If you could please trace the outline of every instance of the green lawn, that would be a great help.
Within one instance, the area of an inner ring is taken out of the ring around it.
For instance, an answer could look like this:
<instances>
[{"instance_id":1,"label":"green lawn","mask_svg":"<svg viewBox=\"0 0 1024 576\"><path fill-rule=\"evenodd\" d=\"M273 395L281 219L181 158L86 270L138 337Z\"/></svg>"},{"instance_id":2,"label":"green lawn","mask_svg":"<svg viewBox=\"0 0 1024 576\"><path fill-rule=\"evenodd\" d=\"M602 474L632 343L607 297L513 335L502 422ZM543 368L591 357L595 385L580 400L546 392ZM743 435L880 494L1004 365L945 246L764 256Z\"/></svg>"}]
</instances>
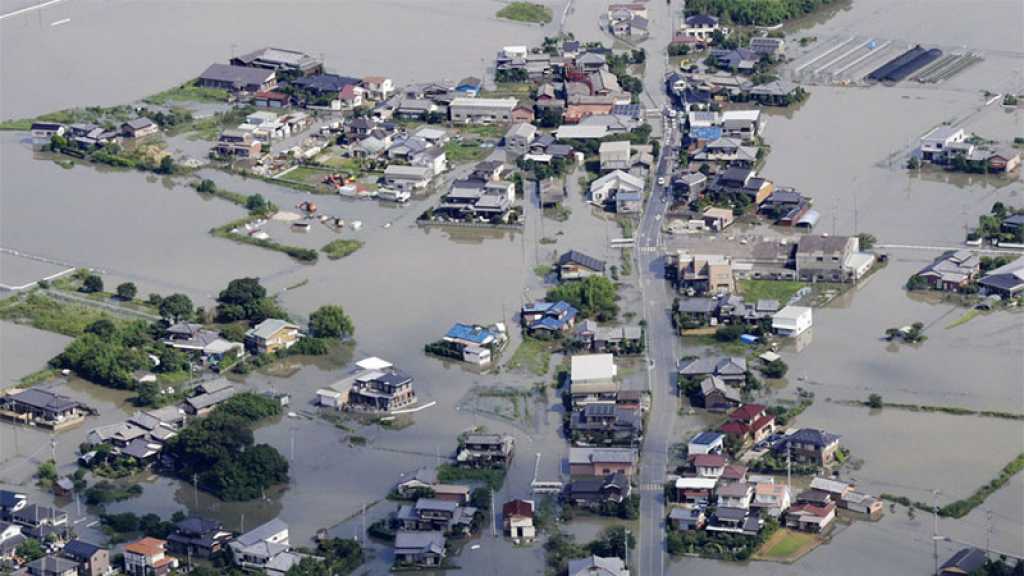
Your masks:
<instances>
[{"instance_id":1,"label":"green lawn","mask_svg":"<svg viewBox=\"0 0 1024 576\"><path fill-rule=\"evenodd\" d=\"M324 177L332 173L330 170L305 166L298 166L277 179L281 180L316 186L321 185Z\"/></svg>"},{"instance_id":2,"label":"green lawn","mask_svg":"<svg viewBox=\"0 0 1024 576\"><path fill-rule=\"evenodd\" d=\"M768 540L757 554L758 557L768 559L790 561L806 552L816 544L817 540L813 534L793 531L786 529L781 529Z\"/></svg>"},{"instance_id":3,"label":"green lawn","mask_svg":"<svg viewBox=\"0 0 1024 576\"><path fill-rule=\"evenodd\" d=\"M521 1L517 1L507 5L497 13L498 17L516 21L533 23L546 24L552 21L552 11L547 7L536 3Z\"/></svg>"},{"instance_id":4,"label":"green lawn","mask_svg":"<svg viewBox=\"0 0 1024 576\"><path fill-rule=\"evenodd\" d=\"M737 287L740 294L744 297L747 302L755 302L762 299L768 299L777 300L783 307L795 293L807 284L797 281L755 280L740 280Z\"/></svg>"},{"instance_id":5,"label":"green lawn","mask_svg":"<svg viewBox=\"0 0 1024 576\"><path fill-rule=\"evenodd\" d=\"M541 341L527 338L523 340L506 365L507 369L521 369L526 370L538 376L543 376L547 374L550 362L551 355L547 345Z\"/></svg>"},{"instance_id":6,"label":"green lawn","mask_svg":"<svg viewBox=\"0 0 1024 576\"><path fill-rule=\"evenodd\" d=\"M452 164L456 164L474 162L480 161L488 155L490 150L476 145L450 141L445 146L446 160Z\"/></svg>"},{"instance_id":7,"label":"green lawn","mask_svg":"<svg viewBox=\"0 0 1024 576\"><path fill-rule=\"evenodd\" d=\"M195 80L145 98L144 102L156 105L165 105L171 102L180 102L184 101L199 102L227 102L229 95L228 91L220 89L200 87L195 84Z\"/></svg>"}]
</instances>

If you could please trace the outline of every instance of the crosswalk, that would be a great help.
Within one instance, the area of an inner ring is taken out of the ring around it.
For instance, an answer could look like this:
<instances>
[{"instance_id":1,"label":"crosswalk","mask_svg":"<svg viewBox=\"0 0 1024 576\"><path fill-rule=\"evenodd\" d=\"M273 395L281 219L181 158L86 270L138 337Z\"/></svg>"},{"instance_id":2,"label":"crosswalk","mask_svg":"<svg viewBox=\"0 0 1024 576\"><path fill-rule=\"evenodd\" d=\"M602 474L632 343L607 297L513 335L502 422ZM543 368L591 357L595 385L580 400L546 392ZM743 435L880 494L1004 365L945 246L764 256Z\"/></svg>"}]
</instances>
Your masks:
<instances>
[{"instance_id":1,"label":"crosswalk","mask_svg":"<svg viewBox=\"0 0 1024 576\"><path fill-rule=\"evenodd\" d=\"M660 484L656 483L641 483L638 488L639 491L642 492L659 493L664 491L664 486Z\"/></svg>"},{"instance_id":2,"label":"crosswalk","mask_svg":"<svg viewBox=\"0 0 1024 576\"><path fill-rule=\"evenodd\" d=\"M648 254L659 253L661 248L657 246L643 246L638 249L640 253Z\"/></svg>"}]
</instances>

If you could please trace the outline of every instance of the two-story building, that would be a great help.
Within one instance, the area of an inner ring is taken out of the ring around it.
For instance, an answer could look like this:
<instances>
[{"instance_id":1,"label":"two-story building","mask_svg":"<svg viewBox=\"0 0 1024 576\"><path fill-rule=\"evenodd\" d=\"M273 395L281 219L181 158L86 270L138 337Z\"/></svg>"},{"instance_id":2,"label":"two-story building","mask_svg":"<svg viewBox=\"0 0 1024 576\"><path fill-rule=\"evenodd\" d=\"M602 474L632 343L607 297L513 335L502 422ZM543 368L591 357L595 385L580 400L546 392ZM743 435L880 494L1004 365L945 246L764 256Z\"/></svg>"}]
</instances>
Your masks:
<instances>
[{"instance_id":1,"label":"two-story building","mask_svg":"<svg viewBox=\"0 0 1024 576\"><path fill-rule=\"evenodd\" d=\"M171 571L177 569L179 565L178 559L166 554L166 541L150 537L145 537L139 540L124 545L124 571L129 576L164 576L171 573Z\"/></svg>"},{"instance_id":2,"label":"two-story building","mask_svg":"<svg viewBox=\"0 0 1024 576\"><path fill-rule=\"evenodd\" d=\"M297 342L300 336L300 327L285 320L273 318L267 318L245 333L245 344L255 353L260 354L273 353L277 351L289 348Z\"/></svg>"},{"instance_id":3,"label":"two-story building","mask_svg":"<svg viewBox=\"0 0 1024 576\"><path fill-rule=\"evenodd\" d=\"M821 281L832 282L845 282L853 280L853 272L846 265L850 256L859 251L859 239L854 236L805 235L800 237L797 246L795 258L796 271L800 280L811 282Z\"/></svg>"},{"instance_id":4,"label":"two-story building","mask_svg":"<svg viewBox=\"0 0 1024 576\"><path fill-rule=\"evenodd\" d=\"M768 412L765 406L758 404L745 404L729 414L727 422L720 427L721 432L743 443L759 443L775 431L775 417Z\"/></svg>"},{"instance_id":5,"label":"two-story building","mask_svg":"<svg viewBox=\"0 0 1024 576\"><path fill-rule=\"evenodd\" d=\"M460 442L460 446L456 456L456 461L459 465L471 467L507 467L510 463L513 456L515 441L512 436L499 434L468 434Z\"/></svg>"},{"instance_id":6,"label":"two-story building","mask_svg":"<svg viewBox=\"0 0 1024 576\"><path fill-rule=\"evenodd\" d=\"M773 451L780 456L785 456L788 452L795 461L810 463L820 466L828 466L835 460L835 456L840 447L841 436L818 429L808 428L803 428L785 437L773 446Z\"/></svg>"},{"instance_id":7,"label":"two-story building","mask_svg":"<svg viewBox=\"0 0 1024 576\"><path fill-rule=\"evenodd\" d=\"M618 374L613 354L598 354L576 355L571 357L569 390L573 408L580 408L589 404L614 404L619 390L619 386L615 379Z\"/></svg>"},{"instance_id":8,"label":"two-story building","mask_svg":"<svg viewBox=\"0 0 1024 576\"><path fill-rule=\"evenodd\" d=\"M413 378L396 369L385 371L373 371L357 376L348 395L348 404L349 408L381 412L389 412L406 407L416 402L416 395L412 387Z\"/></svg>"},{"instance_id":9,"label":"two-story building","mask_svg":"<svg viewBox=\"0 0 1024 576\"><path fill-rule=\"evenodd\" d=\"M468 534L472 529L474 516L477 511L475 507L462 506L456 502L431 498L419 498L414 505L402 505L397 513L396 520L402 530L413 531L440 531L446 534Z\"/></svg>"},{"instance_id":10,"label":"two-story building","mask_svg":"<svg viewBox=\"0 0 1024 576\"><path fill-rule=\"evenodd\" d=\"M638 457L636 448L604 448L570 447L569 456L570 475L575 476L603 476L620 473L630 478L634 475Z\"/></svg>"}]
</instances>

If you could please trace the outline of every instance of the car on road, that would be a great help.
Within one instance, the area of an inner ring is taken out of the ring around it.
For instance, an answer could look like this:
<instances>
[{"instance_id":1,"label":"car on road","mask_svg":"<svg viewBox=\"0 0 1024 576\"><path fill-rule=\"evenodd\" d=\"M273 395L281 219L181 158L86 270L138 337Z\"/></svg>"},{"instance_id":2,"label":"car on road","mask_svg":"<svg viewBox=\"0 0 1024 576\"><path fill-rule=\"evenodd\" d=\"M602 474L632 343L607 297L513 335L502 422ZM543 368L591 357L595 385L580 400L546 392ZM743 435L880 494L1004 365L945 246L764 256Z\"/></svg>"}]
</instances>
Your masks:
<instances>
[{"instance_id":1,"label":"car on road","mask_svg":"<svg viewBox=\"0 0 1024 576\"><path fill-rule=\"evenodd\" d=\"M660 186L664 186L666 182L666 180L664 176L660 176L662 177L658 177L657 182L658 185Z\"/></svg>"}]
</instances>

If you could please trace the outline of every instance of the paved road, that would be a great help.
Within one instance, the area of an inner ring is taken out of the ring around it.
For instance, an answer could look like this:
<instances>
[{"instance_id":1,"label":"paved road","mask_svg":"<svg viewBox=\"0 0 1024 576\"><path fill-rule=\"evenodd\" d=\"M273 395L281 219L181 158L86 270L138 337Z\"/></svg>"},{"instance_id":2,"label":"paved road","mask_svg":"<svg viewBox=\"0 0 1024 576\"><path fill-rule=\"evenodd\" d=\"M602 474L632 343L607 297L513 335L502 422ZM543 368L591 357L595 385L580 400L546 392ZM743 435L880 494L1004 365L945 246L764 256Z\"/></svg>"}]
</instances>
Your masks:
<instances>
[{"instance_id":1,"label":"paved road","mask_svg":"<svg viewBox=\"0 0 1024 576\"><path fill-rule=\"evenodd\" d=\"M662 278L663 263L661 256L661 220L668 206L666 187L657 183L660 178L670 181L672 164L676 155L673 146L678 131L655 130L662 135L662 149L653 180L652 190L637 231L636 244L637 269L640 276L643 312L647 324L648 346L648 384L652 400L642 452L639 479L641 495L638 547L633 562L634 573L644 576L664 576L666 563L665 536L666 505L662 487L666 477L670 449L675 440L673 431L678 403L674 388L674 367L679 356L678 341L672 328L669 314L671 296ZM643 44L648 54L644 78L645 104L660 111L666 102L663 80L668 71L668 61L665 49L673 34L676 14L682 9L682 3L663 3L655 1L648 4L652 22L650 38ZM671 126L671 122L666 121L662 127Z\"/></svg>"}]
</instances>

